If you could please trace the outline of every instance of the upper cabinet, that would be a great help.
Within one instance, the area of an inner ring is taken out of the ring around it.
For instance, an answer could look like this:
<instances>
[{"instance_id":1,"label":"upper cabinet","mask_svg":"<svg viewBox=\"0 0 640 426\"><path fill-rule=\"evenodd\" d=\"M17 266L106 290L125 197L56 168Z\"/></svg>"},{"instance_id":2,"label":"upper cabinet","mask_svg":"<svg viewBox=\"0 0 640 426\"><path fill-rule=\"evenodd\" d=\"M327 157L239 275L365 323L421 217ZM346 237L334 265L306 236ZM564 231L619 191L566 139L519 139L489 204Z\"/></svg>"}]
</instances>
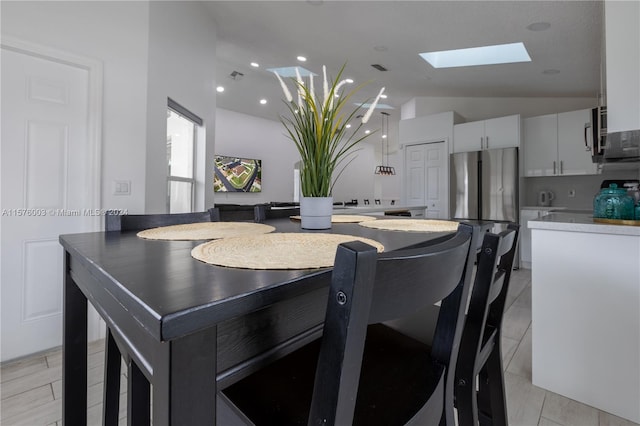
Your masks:
<instances>
[{"instance_id":1,"label":"upper cabinet","mask_svg":"<svg viewBox=\"0 0 640 426\"><path fill-rule=\"evenodd\" d=\"M520 146L520 115L509 116L473 122L458 124L454 126L453 139L453 152L464 152Z\"/></svg>"},{"instance_id":2,"label":"upper cabinet","mask_svg":"<svg viewBox=\"0 0 640 426\"><path fill-rule=\"evenodd\" d=\"M609 133L640 129L640 66L640 1L614 1L606 0L605 5L606 69L606 90L607 120L607 129Z\"/></svg>"},{"instance_id":3,"label":"upper cabinet","mask_svg":"<svg viewBox=\"0 0 640 426\"><path fill-rule=\"evenodd\" d=\"M591 153L585 142L585 126L591 122L591 109L574 111L528 118L523 120L524 146L524 175L528 177L539 176L571 175L598 174L597 165L592 162Z\"/></svg>"}]
</instances>

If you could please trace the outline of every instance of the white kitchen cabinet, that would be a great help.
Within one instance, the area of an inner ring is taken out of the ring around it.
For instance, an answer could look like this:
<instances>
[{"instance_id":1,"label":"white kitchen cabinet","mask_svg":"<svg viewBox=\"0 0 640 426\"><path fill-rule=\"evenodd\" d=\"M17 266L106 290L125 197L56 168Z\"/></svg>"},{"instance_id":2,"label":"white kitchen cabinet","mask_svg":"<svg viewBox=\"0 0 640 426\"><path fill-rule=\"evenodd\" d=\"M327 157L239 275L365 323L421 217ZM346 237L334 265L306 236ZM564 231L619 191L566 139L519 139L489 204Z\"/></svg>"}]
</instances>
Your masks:
<instances>
[{"instance_id":1,"label":"white kitchen cabinet","mask_svg":"<svg viewBox=\"0 0 640 426\"><path fill-rule=\"evenodd\" d=\"M580 110L556 114L552 114L528 118L523 121L524 145L524 175L528 177L541 176L574 175L597 174L597 165L592 162L591 155L584 142L586 124L590 123L591 117L591 109Z\"/></svg>"},{"instance_id":2,"label":"white kitchen cabinet","mask_svg":"<svg viewBox=\"0 0 640 426\"><path fill-rule=\"evenodd\" d=\"M557 118L557 114L550 114L540 116L523 119L523 125L524 143L523 149L525 176L549 176L555 174L554 165L557 161L557 129L558 125Z\"/></svg>"},{"instance_id":3,"label":"white kitchen cabinet","mask_svg":"<svg viewBox=\"0 0 640 426\"><path fill-rule=\"evenodd\" d=\"M454 126L453 145L453 152L464 152L520 146L520 115L513 115L502 117L480 121L458 124Z\"/></svg>"},{"instance_id":4,"label":"white kitchen cabinet","mask_svg":"<svg viewBox=\"0 0 640 426\"><path fill-rule=\"evenodd\" d=\"M597 174L597 164L593 163L591 155L591 149L585 143L585 126L591 122L591 109L585 109L581 110L573 111L558 114L558 151L559 171L561 175ZM592 130L589 126L588 131Z\"/></svg>"}]
</instances>

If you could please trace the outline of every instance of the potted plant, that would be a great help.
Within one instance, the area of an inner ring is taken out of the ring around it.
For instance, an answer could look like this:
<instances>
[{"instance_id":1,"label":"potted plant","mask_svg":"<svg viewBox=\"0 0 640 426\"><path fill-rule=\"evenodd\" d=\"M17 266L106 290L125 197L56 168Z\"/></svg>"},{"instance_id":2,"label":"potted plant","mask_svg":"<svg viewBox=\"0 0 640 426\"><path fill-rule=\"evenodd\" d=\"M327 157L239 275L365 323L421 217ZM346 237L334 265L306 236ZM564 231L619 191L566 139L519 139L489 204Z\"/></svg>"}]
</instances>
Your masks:
<instances>
[{"instance_id":1,"label":"potted plant","mask_svg":"<svg viewBox=\"0 0 640 426\"><path fill-rule=\"evenodd\" d=\"M340 80L345 67L344 64L333 82L329 84L325 66L323 66L323 98L315 95L312 73L306 85L297 68L295 83L297 95L297 102L293 97L286 84L279 75L275 73L282 87L290 114L286 117L280 117L289 137L295 144L301 157L300 183L302 195L300 203L302 223L302 229L327 229L331 227L331 215L333 207L332 190L335 183L348 164L354 159L356 145L370 134L358 135L358 131L369 119L384 91L383 87L364 115L358 115L358 111L364 107L364 102L349 111L350 98L363 86L358 86L349 91L341 90L344 85L349 83L347 79ZM359 120L358 126L346 126L355 119Z\"/></svg>"}]
</instances>

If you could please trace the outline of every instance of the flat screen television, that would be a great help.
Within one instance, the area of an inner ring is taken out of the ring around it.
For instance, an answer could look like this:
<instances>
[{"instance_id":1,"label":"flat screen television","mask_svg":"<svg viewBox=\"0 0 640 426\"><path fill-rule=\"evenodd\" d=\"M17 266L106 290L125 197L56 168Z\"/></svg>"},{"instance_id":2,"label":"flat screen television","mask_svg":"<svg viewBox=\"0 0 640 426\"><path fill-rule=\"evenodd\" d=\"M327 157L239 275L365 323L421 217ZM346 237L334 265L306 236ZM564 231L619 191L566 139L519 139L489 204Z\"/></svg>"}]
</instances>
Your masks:
<instances>
[{"instance_id":1,"label":"flat screen television","mask_svg":"<svg viewBox=\"0 0 640 426\"><path fill-rule=\"evenodd\" d=\"M261 192L261 160L226 156L219 155L215 155L214 162L214 192Z\"/></svg>"}]
</instances>

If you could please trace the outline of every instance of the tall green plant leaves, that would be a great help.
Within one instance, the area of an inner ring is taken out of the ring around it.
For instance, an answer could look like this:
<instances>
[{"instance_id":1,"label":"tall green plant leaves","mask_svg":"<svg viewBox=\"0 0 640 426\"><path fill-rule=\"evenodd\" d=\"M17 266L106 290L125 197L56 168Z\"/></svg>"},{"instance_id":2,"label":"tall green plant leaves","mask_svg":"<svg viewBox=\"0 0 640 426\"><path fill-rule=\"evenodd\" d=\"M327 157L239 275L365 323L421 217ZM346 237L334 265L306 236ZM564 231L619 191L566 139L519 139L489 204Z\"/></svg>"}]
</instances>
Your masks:
<instances>
[{"instance_id":1,"label":"tall green plant leaves","mask_svg":"<svg viewBox=\"0 0 640 426\"><path fill-rule=\"evenodd\" d=\"M328 93L323 102L316 98L307 86L296 80L294 81L300 94L300 104L296 103L293 99L289 102L285 102L290 113L290 117L281 117L281 121L286 129L288 136L295 144L301 157L302 168L300 176L302 194L307 197L325 197L330 196L334 185L348 164L355 159L356 145L371 134L355 137L362 126L362 122L347 134L346 125L355 118L358 111L364 104L360 105L348 114L343 111L351 98L363 85L357 87L345 93L337 93L345 66L343 65L330 88Z\"/></svg>"}]
</instances>

